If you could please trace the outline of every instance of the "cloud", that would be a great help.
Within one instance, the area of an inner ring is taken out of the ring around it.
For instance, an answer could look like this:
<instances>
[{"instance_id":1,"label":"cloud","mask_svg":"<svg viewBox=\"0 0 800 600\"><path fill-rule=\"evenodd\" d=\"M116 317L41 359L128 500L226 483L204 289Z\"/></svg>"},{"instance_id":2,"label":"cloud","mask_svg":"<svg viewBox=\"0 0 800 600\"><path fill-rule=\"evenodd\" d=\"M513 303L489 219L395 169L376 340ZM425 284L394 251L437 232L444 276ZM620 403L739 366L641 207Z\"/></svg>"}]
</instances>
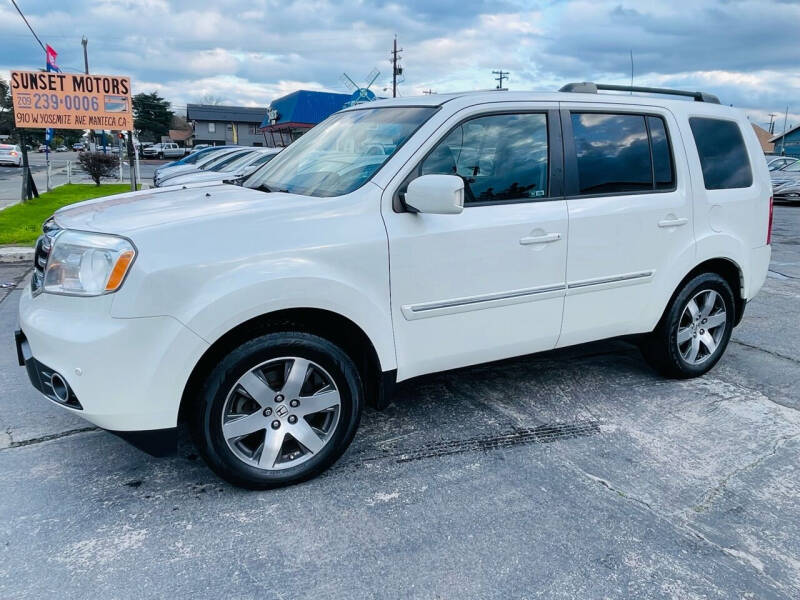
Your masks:
<instances>
[{"instance_id":1,"label":"cloud","mask_svg":"<svg viewBox=\"0 0 800 600\"><path fill-rule=\"evenodd\" d=\"M339 78L344 71L359 83L375 67L382 72L376 84L379 95L391 82L390 49L395 33L403 50L405 78L399 89L407 96L430 88L438 92L494 87L492 69L510 70L509 88L551 90L568 81L592 80L626 84L630 77L630 51L634 56L635 83L700 89L719 95L723 101L747 109L756 120L764 121L768 112L781 112L797 98L800 84L796 69L796 25L800 20L800 3L771 0L680 0L668 3L625 0L370 0L72 0L67 4L43 0L26 0L20 3L36 32L59 52L59 62L66 71L83 70L82 34L89 38L89 65L92 72L128 74L133 78L134 92L158 90L179 107L210 94L234 103L265 106L276 96L299 88L346 91ZM0 3L0 37L6 44L0 54L0 77L12 68L37 68L44 63L43 52L9 3ZM792 123L800 120L790 109Z\"/></svg>"}]
</instances>

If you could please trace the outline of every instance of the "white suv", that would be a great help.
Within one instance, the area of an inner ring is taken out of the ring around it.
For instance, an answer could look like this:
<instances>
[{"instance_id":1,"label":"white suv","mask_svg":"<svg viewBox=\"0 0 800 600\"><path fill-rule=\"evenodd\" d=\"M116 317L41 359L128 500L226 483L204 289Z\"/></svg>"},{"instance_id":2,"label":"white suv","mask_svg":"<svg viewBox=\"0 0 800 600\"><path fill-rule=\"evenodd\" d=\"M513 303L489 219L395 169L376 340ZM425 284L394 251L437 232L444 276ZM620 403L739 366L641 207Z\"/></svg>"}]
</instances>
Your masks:
<instances>
[{"instance_id":1,"label":"white suv","mask_svg":"<svg viewBox=\"0 0 800 600\"><path fill-rule=\"evenodd\" d=\"M771 182L757 138L744 115L704 93L686 93L697 101L675 100L648 88L646 96L598 94L595 84L572 84L559 93L486 92L383 100L342 110L311 130L240 186L214 183L136 192L62 208L47 222L37 246L33 278L20 303L17 346L34 386L59 405L154 452L165 452L179 422L188 421L202 455L217 474L242 487L268 488L306 480L330 466L349 446L366 403L384 407L396 382L428 373L619 336L638 340L649 362L668 377L701 376L718 362L748 302L763 284L770 259Z\"/></svg>"}]
</instances>

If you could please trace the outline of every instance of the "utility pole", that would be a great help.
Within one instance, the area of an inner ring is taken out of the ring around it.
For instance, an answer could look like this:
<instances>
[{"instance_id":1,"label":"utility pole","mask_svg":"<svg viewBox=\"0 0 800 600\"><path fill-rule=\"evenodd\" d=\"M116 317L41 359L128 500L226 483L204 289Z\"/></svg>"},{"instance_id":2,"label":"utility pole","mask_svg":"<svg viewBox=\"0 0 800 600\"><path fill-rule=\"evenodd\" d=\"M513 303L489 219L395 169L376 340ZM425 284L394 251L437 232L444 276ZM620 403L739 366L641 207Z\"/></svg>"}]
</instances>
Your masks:
<instances>
[{"instance_id":1,"label":"utility pole","mask_svg":"<svg viewBox=\"0 0 800 600\"><path fill-rule=\"evenodd\" d=\"M777 113L769 113L770 121L769 123L768 130L770 134L774 134L774 117L777 116Z\"/></svg>"},{"instance_id":2,"label":"utility pole","mask_svg":"<svg viewBox=\"0 0 800 600\"><path fill-rule=\"evenodd\" d=\"M785 150L785 137L787 130L788 110L789 108L787 104L785 113L784 124L782 136L781 141L781 150L780 154L784 156Z\"/></svg>"},{"instance_id":3,"label":"utility pole","mask_svg":"<svg viewBox=\"0 0 800 600\"><path fill-rule=\"evenodd\" d=\"M83 49L85 69L85 74L89 74L88 57L87 46L88 42L87 38L83 35L81 42Z\"/></svg>"},{"instance_id":4,"label":"utility pole","mask_svg":"<svg viewBox=\"0 0 800 600\"><path fill-rule=\"evenodd\" d=\"M402 74L402 67L399 66L399 55L403 50L402 48L398 49L397 46L397 36L395 35L393 44L392 57L393 76L392 79L392 96L393 98L397 96L397 76Z\"/></svg>"},{"instance_id":5,"label":"utility pole","mask_svg":"<svg viewBox=\"0 0 800 600\"><path fill-rule=\"evenodd\" d=\"M494 79L499 82L496 88L498 90L504 90L503 85L503 80L508 78L509 72L504 71L502 70L492 70L492 74L499 76Z\"/></svg>"}]
</instances>

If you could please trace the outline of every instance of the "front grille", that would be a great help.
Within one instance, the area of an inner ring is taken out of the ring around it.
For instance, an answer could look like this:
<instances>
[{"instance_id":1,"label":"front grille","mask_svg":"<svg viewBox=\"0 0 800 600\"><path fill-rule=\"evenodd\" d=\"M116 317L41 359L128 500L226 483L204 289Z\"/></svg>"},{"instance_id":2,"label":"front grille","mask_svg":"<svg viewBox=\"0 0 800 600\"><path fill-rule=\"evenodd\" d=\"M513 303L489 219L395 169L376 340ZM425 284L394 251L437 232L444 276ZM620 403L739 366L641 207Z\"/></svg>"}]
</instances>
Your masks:
<instances>
[{"instance_id":1,"label":"front grille","mask_svg":"<svg viewBox=\"0 0 800 600\"><path fill-rule=\"evenodd\" d=\"M34 295L38 294L41 290L44 282L44 274L55 237L60 230L52 218L44 223L43 228L43 235L39 237L36 243L34 257L34 269L31 281L31 290Z\"/></svg>"}]
</instances>

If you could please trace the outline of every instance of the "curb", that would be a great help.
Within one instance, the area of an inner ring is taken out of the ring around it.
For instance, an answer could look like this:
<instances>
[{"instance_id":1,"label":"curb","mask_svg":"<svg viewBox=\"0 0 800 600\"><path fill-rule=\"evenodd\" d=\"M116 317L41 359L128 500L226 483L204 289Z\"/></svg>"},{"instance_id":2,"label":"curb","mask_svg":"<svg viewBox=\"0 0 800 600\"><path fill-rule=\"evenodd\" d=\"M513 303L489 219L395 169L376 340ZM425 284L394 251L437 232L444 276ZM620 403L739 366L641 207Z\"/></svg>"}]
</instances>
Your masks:
<instances>
[{"instance_id":1,"label":"curb","mask_svg":"<svg viewBox=\"0 0 800 600\"><path fill-rule=\"evenodd\" d=\"M34 248L26 247L0 247L0 264L21 263L25 262L32 263L34 256Z\"/></svg>"}]
</instances>

